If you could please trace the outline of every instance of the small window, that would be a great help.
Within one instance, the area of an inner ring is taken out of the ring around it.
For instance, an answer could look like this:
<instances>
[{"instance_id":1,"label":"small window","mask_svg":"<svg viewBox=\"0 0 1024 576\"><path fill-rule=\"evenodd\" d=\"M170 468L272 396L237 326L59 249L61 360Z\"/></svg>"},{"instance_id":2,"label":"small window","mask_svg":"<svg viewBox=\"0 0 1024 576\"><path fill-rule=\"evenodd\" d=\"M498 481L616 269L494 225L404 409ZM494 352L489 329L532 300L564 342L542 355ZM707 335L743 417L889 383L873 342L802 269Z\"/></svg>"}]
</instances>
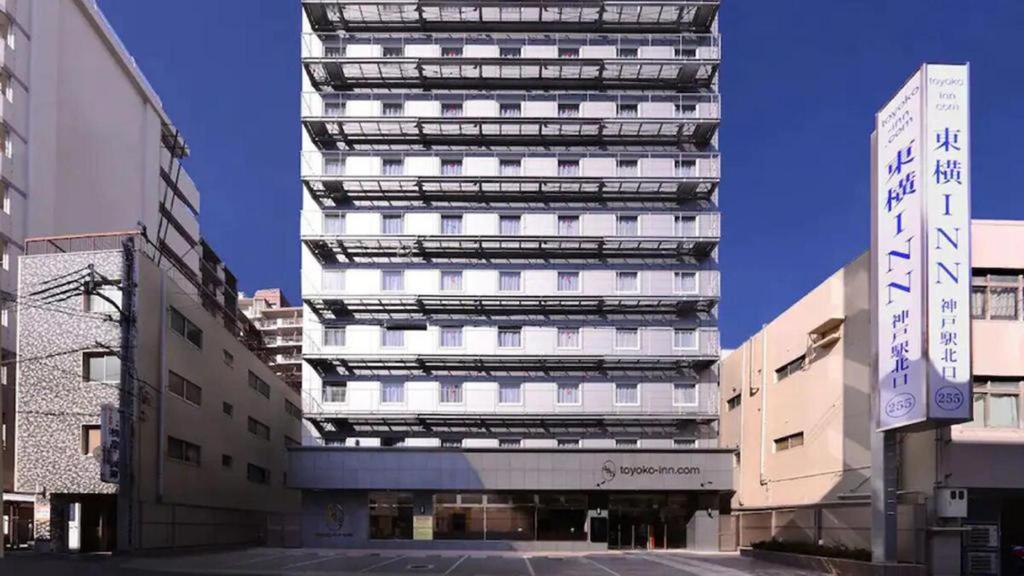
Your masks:
<instances>
[{"instance_id":1,"label":"small window","mask_svg":"<svg viewBox=\"0 0 1024 576\"><path fill-rule=\"evenodd\" d=\"M580 104L576 103L565 103L561 104L558 104L558 116L561 118L575 118L580 116Z\"/></svg>"},{"instance_id":2,"label":"small window","mask_svg":"<svg viewBox=\"0 0 1024 576\"><path fill-rule=\"evenodd\" d=\"M446 46L442 48L441 53L442 57L449 58L459 58L463 56L463 48L456 46Z\"/></svg>"},{"instance_id":3,"label":"small window","mask_svg":"<svg viewBox=\"0 0 1024 576\"><path fill-rule=\"evenodd\" d=\"M384 102L382 105L382 115L385 117L400 117L404 115L404 104L400 102Z\"/></svg>"},{"instance_id":4,"label":"small window","mask_svg":"<svg viewBox=\"0 0 1024 576\"><path fill-rule=\"evenodd\" d=\"M800 371L804 368L805 362L805 356L802 355L797 358L789 362L776 370L776 382L779 382Z\"/></svg>"},{"instance_id":5,"label":"small window","mask_svg":"<svg viewBox=\"0 0 1024 576\"><path fill-rule=\"evenodd\" d=\"M635 215L619 215L616 219L616 234L619 236L623 236L634 237L639 236L639 217Z\"/></svg>"},{"instance_id":6,"label":"small window","mask_svg":"<svg viewBox=\"0 0 1024 576\"><path fill-rule=\"evenodd\" d=\"M498 403L505 405L517 405L522 404L522 383L500 383L498 389Z\"/></svg>"},{"instance_id":7,"label":"small window","mask_svg":"<svg viewBox=\"0 0 1024 576\"><path fill-rule=\"evenodd\" d=\"M696 161L692 160L677 160L674 164L674 168L675 176L681 178L691 178L696 176Z\"/></svg>"},{"instance_id":8,"label":"small window","mask_svg":"<svg viewBox=\"0 0 1024 576\"><path fill-rule=\"evenodd\" d=\"M506 58L517 59L521 57L522 51L521 47L500 47L499 54L501 58Z\"/></svg>"},{"instance_id":9,"label":"small window","mask_svg":"<svg viewBox=\"0 0 1024 576\"><path fill-rule=\"evenodd\" d=\"M617 163L617 177L635 177L639 176L639 164L638 160L632 159L625 160L619 160Z\"/></svg>"},{"instance_id":10,"label":"small window","mask_svg":"<svg viewBox=\"0 0 1024 576\"><path fill-rule=\"evenodd\" d=\"M556 400L557 404L573 405L577 405L581 403L581 387L579 383L559 383L557 386L557 393Z\"/></svg>"},{"instance_id":11,"label":"small window","mask_svg":"<svg viewBox=\"0 0 1024 576\"><path fill-rule=\"evenodd\" d=\"M346 344L346 330L343 326L336 328L325 328L323 334L323 345L329 347L344 347Z\"/></svg>"},{"instance_id":12,"label":"small window","mask_svg":"<svg viewBox=\"0 0 1024 576\"><path fill-rule=\"evenodd\" d=\"M441 103L441 113L442 117L459 117L463 116L464 107L462 102L456 103Z\"/></svg>"},{"instance_id":13,"label":"small window","mask_svg":"<svg viewBox=\"0 0 1024 576\"><path fill-rule=\"evenodd\" d=\"M331 235L341 235L345 234L345 215L337 212L323 212L324 234Z\"/></svg>"},{"instance_id":14,"label":"small window","mask_svg":"<svg viewBox=\"0 0 1024 576\"><path fill-rule=\"evenodd\" d=\"M678 47L674 49L674 57L678 59L695 59L697 56L697 52L696 48Z\"/></svg>"},{"instance_id":15,"label":"small window","mask_svg":"<svg viewBox=\"0 0 1024 576\"><path fill-rule=\"evenodd\" d=\"M617 383L615 386L615 405L640 405L639 389L639 385L636 383Z\"/></svg>"},{"instance_id":16,"label":"small window","mask_svg":"<svg viewBox=\"0 0 1024 576\"><path fill-rule=\"evenodd\" d=\"M557 348L564 349L577 349L581 348L580 328L576 327L559 327L557 330Z\"/></svg>"},{"instance_id":17,"label":"small window","mask_svg":"<svg viewBox=\"0 0 1024 576\"><path fill-rule=\"evenodd\" d=\"M677 383L673 385L673 406L696 406L698 403L698 398L697 385L693 383Z\"/></svg>"},{"instance_id":18,"label":"small window","mask_svg":"<svg viewBox=\"0 0 1024 576\"><path fill-rule=\"evenodd\" d=\"M251 463L247 464L247 480L253 483L265 485L269 485L270 481L270 473L267 469Z\"/></svg>"},{"instance_id":19,"label":"small window","mask_svg":"<svg viewBox=\"0 0 1024 576\"><path fill-rule=\"evenodd\" d=\"M233 368L235 359L232 353L225 349L223 352L223 360L226 365Z\"/></svg>"},{"instance_id":20,"label":"small window","mask_svg":"<svg viewBox=\"0 0 1024 576\"><path fill-rule=\"evenodd\" d=\"M324 116L331 117L341 117L345 115L345 104L343 101L332 99L325 99L323 103Z\"/></svg>"},{"instance_id":21,"label":"small window","mask_svg":"<svg viewBox=\"0 0 1024 576\"><path fill-rule=\"evenodd\" d=\"M558 448L580 448L580 440L577 438L560 438L556 440L556 444Z\"/></svg>"},{"instance_id":22,"label":"small window","mask_svg":"<svg viewBox=\"0 0 1024 576\"><path fill-rule=\"evenodd\" d=\"M803 432L793 434L775 439L774 442L774 451L779 452L792 449L804 445L804 436Z\"/></svg>"},{"instance_id":23,"label":"small window","mask_svg":"<svg viewBox=\"0 0 1024 576\"><path fill-rule=\"evenodd\" d=\"M441 382L439 390L439 402L443 404L461 404L463 401L463 388L462 383L452 382Z\"/></svg>"},{"instance_id":24,"label":"small window","mask_svg":"<svg viewBox=\"0 0 1024 576\"><path fill-rule=\"evenodd\" d=\"M698 342L697 331L693 329L675 329L674 334L673 347L678 350L696 350L698 347Z\"/></svg>"},{"instance_id":25,"label":"small window","mask_svg":"<svg viewBox=\"0 0 1024 576\"><path fill-rule=\"evenodd\" d=\"M558 176L563 177L576 177L580 176L580 164L578 160L559 160L557 164Z\"/></svg>"},{"instance_id":26,"label":"small window","mask_svg":"<svg viewBox=\"0 0 1024 576\"><path fill-rule=\"evenodd\" d=\"M268 441L270 440L270 427L264 423L249 416L247 423L248 425L248 431L253 435Z\"/></svg>"},{"instance_id":27,"label":"small window","mask_svg":"<svg viewBox=\"0 0 1024 576\"><path fill-rule=\"evenodd\" d=\"M324 58L338 58L342 57L342 50L340 46L336 45L325 45L324 48Z\"/></svg>"},{"instance_id":28,"label":"small window","mask_svg":"<svg viewBox=\"0 0 1024 576\"><path fill-rule=\"evenodd\" d=\"M621 293L636 293L640 291L639 282L639 272L633 271L624 271L622 272L616 272L616 292Z\"/></svg>"},{"instance_id":29,"label":"small window","mask_svg":"<svg viewBox=\"0 0 1024 576\"><path fill-rule=\"evenodd\" d=\"M615 448L634 448L638 447L638 439L615 439Z\"/></svg>"},{"instance_id":30,"label":"small window","mask_svg":"<svg viewBox=\"0 0 1024 576\"><path fill-rule=\"evenodd\" d=\"M499 274L499 279L498 288L499 292L517 292L521 291L521 272L513 272L501 271Z\"/></svg>"},{"instance_id":31,"label":"small window","mask_svg":"<svg viewBox=\"0 0 1024 576\"><path fill-rule=\"evenodd\" d=\"M615 328L615 348L622 350L637 350L640 348L639 339L639 328Z\"/></svg>"},{"instance_id":32,"label":"small window","mask_svg":"<svg viewBox=\"0 0 1024 576\"><path fill-rule=\"evenodd\" d=\"M697 116L697 106L692 104L674 104L674 110L675 116L679 118L691 118Z\"/></svg>"},{"instance_id":33,"label":"small window","mask_svg":"<svg viewBox=\"0 0 1024 576\"><path fill-rule=\"evenodd\" d=\"M400 270L385 270L381 272L381 290L384 292L400 292L404 290L404 271Z\"/></svg>"},{"instance_id":34,"label":"small window","mask_svg":"<svg viewBox=\"0 0 1024 576\"><path fill-rule=\"evenodd\" d=\"M399 46L383 46L382 49L382 56L385 58L400 58L404 56L404 52L403 47Z\"/></svg>"},{"instance_id":35,"label":"small window","mask_svg":"<svg viewBox=\"0 0 1024 576\"><path fill-rule=\"evenodd\" d=\"M116 354L110 353L87 353L83 355L84 360L83 371L84 380L88 382L113 383L120 383L121 373L121 364L119 359Z\"/></svg>"},{"instance_id":36,"label":"small window","mask_svg":"<svg viewBox=\"0 0 1024 576\"><path fill-rule=\"evenodd\" d=\"M634 47L626 47L622 48L619 48L617 54L619 59L634 59L638 58L638 48Z\"/></svg>"},{"instance_id":37,"label":"small window","mask_svg":"<svg viewBox=\"0 0 1024 576\"><path fill-rule=\"evenodd\" d=\"M381 333L382 335L381 346L385 348L400 348L405 346L404 337L405 332L403 329L384 327Z\"/></svg>"},{"instance_id":38,"label":"small window","mask_svg":"<svg viewBox=\"0 0 1024 576\"><path fill-rule=\"evenodd\" d=\"M674 232L677 237L693 237L698 235L697 218L696 216L685 216L677 215L674 219Z\"/></svg>"},{"instance_id":39,"label":"small window","mask_svg":"<svg viewBox=\"0 0 1024 576\"><path fill-rule=\"evenodd\" d=\"M440 342L440 348L461 348L463 345L463 327L442 326L439 330Z\"/></svg>"},{"instance_id":40,"label":"small window","mask_svg":"<svg viewBox=\"0 0 1024 576\"><path fill-rule=\"evenodd\" d=\"M385 235L401 235L404 231L404 219L402 214L384 214L381 218L381 232Z\"/></svg>"},{"instance_id":41,"label":"small window","mask_svg":"<svg viewBox=\"0 0 1024 576\"><path fill-rule=\"evenodd\" d=\"M82 455L93 455L98 456L101 449L101 425L82 425L81 447Z\"/></svg>"},{"instance_id":42,"label":"small window","mask_svg":"<svg viewBox=\"0 0 1024 576\"><path fill-rule=\"evenodd\" d=\"M457 160L442 160L441 165L441 176L451 176L449 177L460 176L463 174L463 164L462 160L455 159Z\"/></svg>"},{"instance_id":43,"label":"small window","mask_svg":"<svg viewBox=\"0 0 1024 576\"><path fill-rule=\"evenodd\" d=\"M285 410L286 414L297 420L302 421L302 411L300 407L290 401L286 399L285 402Z\"/></svg>"},{"instance_id":44,"label":"small window","mask_svg":"<svg viewBox=\"0 0 1024 576\"><path fill-rule=\"evenodd\" d=\"M520 348L522 345L522 339L521 328L517 327L499 327L498 332L498 348Z\"/></svg>"},{"instance_id":45,"label":"small window","mask_svg":"<svg viewBox=\"0 0 1024 576\"><path fill-rule=\"evenodd\" d=\"M499 218L499 234L503 236L519 236L521 233L521 216L517 215L501 215Z\"/></svg>"},{"instance_id":46,"label":"small window","mask_svg":"<svg viewBox=\"0 0 1024 576\"><path fill-rule=\"evenodd\" d=\"M382 173L386 176L402 176L404 173L404 161L401 159L384 159L382 162Z\"/></svg>"},{"instance_id":47,"label":"small window","mask_svg":"<svg viewBox=\"0 0 1024 576\"><path fill-rule=\"evenodd\" d=\"M522 445L522 440L518 438L499 438L498 443L499 448L520 448Z\"/></svg>"},{"instance_id":48,"label":"small window","mask_svg":"<svg viewBox=\"0 0 1024 576\"><path fill-rule=\"evenodd\" d=\"M557 272L557 292L580 292L580 274L577 270L570 272Z\"/></svg>"},{"instance_id":49,"label":"small window","mask_svg":"<svg viewBox=\"0 0 1024 576\"><path fill-rule=\"evenodd\" d=\"M632 103L630 104L619 104L617 108L617 116L621 118L637 118L639 115L639 109L638 104Z\"/></svg>"},{"instance_id":50,"label":"small window","mask_svg":"<svg viewBox=\"0 0 1024 576\"><path fill-rule=\"evenodd\" d=\"M463 232L463 219L461 215L441 215L441 235L461 235Z\"/></svg>"},{"instance_id":51,"label":"small window","mask_svg":"<svg viewBox=\"0 0 1024 576\"><path fill-rule=\"evenodd\" d=\"M443 292L455 292L463 290L463 275L462 271L441 271L440 276L440 290Z\"/></svg>"},{"instance_id":52,"label":"small window","mask_svg":"<svg viewBox=\"0 0 1024 576\"><path fill-rule=\"evenodd\" d=\"M266 398L270 399L270 387L264 380L251 371L248 372L248 384L250 388Z\"/></svg>"},{"instance_id":53,"label":"small window","mask_svg":"<svg viewBox=\"0 0 1024 576\"><path fill-rule=\"evenodd\" d=\"M323 270L323 289L326 291L345 291L345 270Z\"/></svg>"},{"instance_id":54,"label":"small window","mask_svg":"<svg viewBox=\"0 0 1024 576\"><path fill-rule=\"evenodd\" d=\"M223 414L229 417L233 417L234 410L234 406L230 403L226 402L222 402L222 410Z\"/></svg>"},{"instance_id":55,"label":"small window","mask_svg":"<svg viewBox=\"0 0 1024 576\"><path fill-rule=\"evenodd\" d=\"M501 176L506 176L510 177L519 176L521 173L521 161L517 159L501 159L499 167L499 172Z\"/></svg>"},{"instance_id":56,"label":"small window","mask_svg":"<svg viewBox=\"0 0 1024 576\"><path fill-rule=\"evenodd\" d=\"M520 103L502 103L500 106L500 116L506 118L520 117L522 114L522 107Z\"/></svg>"},{"instance_id":57,"label":"small window","mask_svg":"<svg viewBox=\"0 0 1024 576\"><path fill-rule=\"evenodd\" d=\"M452 438L441 438L441 448L461 448L463 443L462 439Z\"/></svg>"},{"instance_id":58,"label":"small window","mask_svg":"<svg viewBox=\"0 0 1024 576\"><path fill-rule=\"evenodd\" d=\"M576 215L561 215L557 217L557 232L559 236L579 236L581 232L580 221L580 217Z\"/></svg>"},{"instance_id":59,"label":"small window","mask_svg":"<svg viewBox=\"0 0 1024 576\"><path fill-rule=\"evenodd\" d=\"M673 441L673 447L678 448L689 449L696 448L697 442L695 438L674 438Z\"/></svg>"},{"instance_id":60,"label":"small window","mask_svg":"<svg viewBox=\"0 0 1024 576\"><path fill-rule=\"evenodd\" d=\"M233 456L226 454L222 454L222 467L228 469L233 468Z\"/></svg>"},{"instance_id":61,"label":"small window","mask_svg":"<svg viewBox=\"0 0 1024 576\"><path fill-rule=\"evenodd\" d=\"M335 157L324 157L324 174L328 176L340 176L344 175L345 167L344 161L342 159Z\"/></svg>"},{"instance_id":62,"label":"small window","mask_svg":"<svg viewBox=\"0 0 1024 576\"><path fill-rule=\"evenodd\" d=\"M324 382L323 385L321 395L322 401L326 403L345 403L347 396L347 382Z\"/></svg>"},{"instance_id":63,"label":"small window","mask_svg":"<svg viewBox=\"0 0 1024 576\"><path fill-rule=\"evenodd\" d=\"M558 49L558 58L580 58L580 49L577 47L562 47Z\"/></svg>"},{"instance_id":64,"label":"small window","mask_svg":"<svg viewBox=\"0 0 1024 576\"><path fill-rule=\"evenodd\" d=\"M176 332L198 348L202 348L202 339L203 333L201 329L176 309L172 307L170 309L170 324L172 331Z\"/></svg>"},{"instance_id":65,"label":"small window","mask_svg":"<svg viewBox=\"0 0 1024 576\"><path fill-rule=\"evenodd\" d=\"M167 455L169 459L175 460L184 463L199 466L201 449L200 446L168 435L167 442Z\"/></svg>"},{"instance_id":66,"label":"small window","mask_svg":"<svg viewBox=\"0 0 1024 576\"><path fill-rule=\"evenodd\" d=\"M169 371L168 386L168 391L172 394L197 406L202 405L202 390L200 386L186 379L173 371Z\"/></svg>"},{"instance_id":67,"label":"small window","mask_svg":"<svg viewBox=\"0 0 1024 576\"><path fill-rule=\"evenodd\" d=\"M697 292L697 272L674 272L674 292L677 294L693 294Z\"/></svg>"},{"instance_id":68,"label":"small window","mask_svg":"<svg viewBox=\"0 0 1024 576\"><path fill-rule=\"evenodd\" d=\"M404 403L404 398L405 386L403 382L383 382L381 385L381 402L386 404L393 403Z\"/></svg>"}]
</instances>

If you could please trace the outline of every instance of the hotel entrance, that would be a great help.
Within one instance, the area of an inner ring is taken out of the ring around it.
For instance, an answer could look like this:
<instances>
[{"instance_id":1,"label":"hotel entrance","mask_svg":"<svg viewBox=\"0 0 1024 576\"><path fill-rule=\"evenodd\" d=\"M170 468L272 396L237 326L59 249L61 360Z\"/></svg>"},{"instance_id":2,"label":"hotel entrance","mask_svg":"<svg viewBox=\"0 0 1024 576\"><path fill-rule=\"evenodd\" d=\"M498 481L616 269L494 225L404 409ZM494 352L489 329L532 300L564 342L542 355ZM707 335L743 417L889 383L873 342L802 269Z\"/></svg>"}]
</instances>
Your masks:
<instances>
[{"instance_id":1,"label":"hotel entrance","mask_svg":"<svg viewBox=\"0 0 1024 576\"><path fill-rule=\"evenodd\" d=\"M614 494L608 496L608 549L677 549L686 547L687 539L687 525L696 511L696 497L684 494L618 495Z\"/></svg>"}]
</instances>

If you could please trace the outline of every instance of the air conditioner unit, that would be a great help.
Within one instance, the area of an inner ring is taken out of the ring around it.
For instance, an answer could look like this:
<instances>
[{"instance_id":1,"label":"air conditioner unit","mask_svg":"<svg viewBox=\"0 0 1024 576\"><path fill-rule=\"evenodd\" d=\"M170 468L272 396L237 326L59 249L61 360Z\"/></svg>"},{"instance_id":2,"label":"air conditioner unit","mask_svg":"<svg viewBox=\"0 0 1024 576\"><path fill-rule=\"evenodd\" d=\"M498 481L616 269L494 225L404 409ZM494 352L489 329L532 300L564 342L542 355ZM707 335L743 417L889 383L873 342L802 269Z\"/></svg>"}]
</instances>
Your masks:
<instances>
[{"instance_id":1,"label":"air conditioner unit","mask_svg":"<svg viewBox=\"0 0 1024 576\"><path fill-rule=\"evenodd\" d=\"M999 561L997 552L969 552L967 555L967 574L971 576L999 576Z\"/></svg>"},{"instance_id":2,"label":"air conditioner unit","mask_svg":"<svg viewBox=\"0 0 1024 576\"><path fill-rule=\"evenodd\" d=\"M965 526L967 529L967 540L966 544L968 548L999 548L999 529L997 524L969 524Z\"/></svg>"}]
</instances>

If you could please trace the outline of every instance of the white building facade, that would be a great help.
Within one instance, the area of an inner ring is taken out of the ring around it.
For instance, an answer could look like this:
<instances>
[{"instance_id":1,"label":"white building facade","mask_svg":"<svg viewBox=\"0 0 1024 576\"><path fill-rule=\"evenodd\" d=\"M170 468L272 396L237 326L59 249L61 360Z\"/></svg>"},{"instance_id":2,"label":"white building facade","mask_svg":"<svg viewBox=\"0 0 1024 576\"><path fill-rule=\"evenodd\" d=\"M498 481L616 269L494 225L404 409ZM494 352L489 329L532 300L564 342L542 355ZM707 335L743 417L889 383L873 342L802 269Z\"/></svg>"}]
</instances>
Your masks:
<instances>
[{"instance_id":1,"label":"white building facade","mask_svg":"<svg viewBox=\"0 0 1024 576\"><path fill-rule=\"evenodd\" d=\"M304 305L304 395L309 447L292 451L291 485L306 489L306 545L356 545L367 540L413 540L439 540L575 541L590 547L717 547L718 494L729 489L731 472L710 490L665 480L629 503L613 492L627 488L621 464L672 461L672 469L700 468L693 476L731 467L730 454L716 452L719 337L717 325L719 212L717 1L546 2L508 6L477 2L439 2L303 1L302 285ZM400 475L382 474L370 485L347 476L370 450L396 462L391 470L453 458L473 481L443 477L407 485ZM510 485L489 486L476 466L509 453L539 472ZM579 486L561 486L559 505L545 499L543 461L579 466ZM323 507L343 506L348 526L323 529ZM608 464L620 485L587 464L592 459Z\"/></svg>"}]
</instances>

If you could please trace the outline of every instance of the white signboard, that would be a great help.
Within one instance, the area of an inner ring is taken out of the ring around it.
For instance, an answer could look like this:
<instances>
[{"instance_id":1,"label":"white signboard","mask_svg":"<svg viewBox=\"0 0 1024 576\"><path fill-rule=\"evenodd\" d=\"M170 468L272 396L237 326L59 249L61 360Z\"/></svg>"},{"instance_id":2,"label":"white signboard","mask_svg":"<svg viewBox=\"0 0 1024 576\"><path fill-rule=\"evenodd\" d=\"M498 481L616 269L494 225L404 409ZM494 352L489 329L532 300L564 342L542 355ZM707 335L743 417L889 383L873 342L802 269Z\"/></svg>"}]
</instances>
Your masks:
<instances>
[{"instance_id":1,"label":"white signboard","mask_svg":"<svg viewBox=\"0 0 1024 576\"><path fill-rule=\"evenodd\" d=\"M884 430L932 421L939 425L970 419L970 271L969 257L968 114L966 65L927 65L917 72L876 116L873 205L875 225L873 274L877 296L876 327L879 429Z\"/></svg>"},{"instance_id":2,"label":"white signboard","mask_svg":"<svg viewBox=\"0 0 1024 576\"><path fill-rule=\"evenodd\" d=\"M102 404L101 410L101 482L119 484L121 431L119 413L117 407L112 404Z\"/></svg>"}]
</instances>

